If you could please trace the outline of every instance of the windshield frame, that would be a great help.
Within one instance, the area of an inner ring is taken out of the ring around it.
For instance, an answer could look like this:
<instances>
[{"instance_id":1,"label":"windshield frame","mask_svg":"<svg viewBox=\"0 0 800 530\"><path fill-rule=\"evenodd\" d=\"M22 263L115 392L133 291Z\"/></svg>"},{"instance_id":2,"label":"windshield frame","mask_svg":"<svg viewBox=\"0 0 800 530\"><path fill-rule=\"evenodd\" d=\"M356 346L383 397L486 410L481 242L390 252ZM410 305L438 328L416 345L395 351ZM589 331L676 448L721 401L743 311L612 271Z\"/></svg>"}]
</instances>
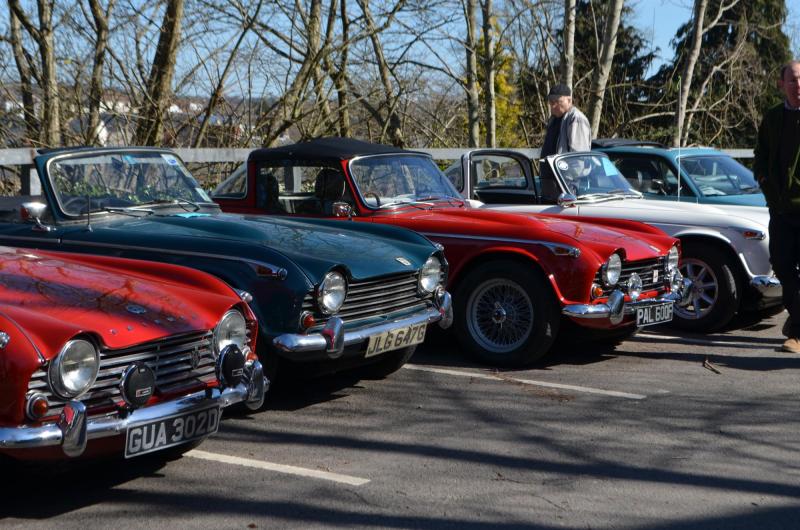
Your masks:
<instances>
[{"instance_id":1,"label":"windshield frame","mask_svg":"<svg viewBox=\"0 0 800 530\"><path fill-rule=\"evenodd\" d=\"M429 204L435 201L444 201L452 204L453 200L458 201L459 205L467 203L466 202L450 180L436 164L432 156L425 153L411 151L400 153L386 153L363 155L355 156L347 160L347 170L353 187L360 202L369 210L374 212L381 211L392 211L379 205L374 207L369 205L363 195L353 172L353 164L363 160L387 157L413 157L427 160L438 170L441 175L442 181L447 183L452 189L450 191L455 191L455 195L444 198L425 201L416 200L405 203L397 203L393 205L394 209L406 206L414 207L414 205Z\"/></svg>"},{"instance_id":2,"label":"windshield frame","mask_svg":"<svg viewBox=\"0 0 800 530\"><path fill-rule=\"evenodd\" d=\"M684 159L710 158L718 158L729 159L740 165L752 173L752 171L733 157L721 152L709 152L705 153L691 153L675 155L675 164L679 170L678 173L682 179L686 179L691 187L697 198L732 197L740 197L759 193L763 194L761 187L753 173L753 180L756 185L757 192L753 193L723 194L725 195L708 195L703 192L695 178L689 174L682 162Z\"/></svg>"},{"instance_id":3,"label":"windshield frame","mask_svg":"<svg viewBox=\"0 0 800 530\"><path fill-rule=\"evenodd\" d=\"M59 195L58 188L55 184L51 175L52 164L75 158L88 158L94 156L134 153L143 153L166 154L174 157L191 175L182 158L172 150L164 148L142 147L128 147L124 148L93 148L69 150L59 153L42 153L41 157L47 157L43 164L44 176L40 176L41 181L46 181L46 189L50 199L57 207L58 215L68 220L84 220L88 215L92 217L105 217L115 215L126 215L119 212L101 210L89 211L85 213L73 214L66 211ZM162 204L144 204L127 206L132 212L145 207L150 209L179 206L177 203L164 203ZM195 202L201 206L214 206L220 208L210 197L210 201Z\"/></svg>"}]
</instances>

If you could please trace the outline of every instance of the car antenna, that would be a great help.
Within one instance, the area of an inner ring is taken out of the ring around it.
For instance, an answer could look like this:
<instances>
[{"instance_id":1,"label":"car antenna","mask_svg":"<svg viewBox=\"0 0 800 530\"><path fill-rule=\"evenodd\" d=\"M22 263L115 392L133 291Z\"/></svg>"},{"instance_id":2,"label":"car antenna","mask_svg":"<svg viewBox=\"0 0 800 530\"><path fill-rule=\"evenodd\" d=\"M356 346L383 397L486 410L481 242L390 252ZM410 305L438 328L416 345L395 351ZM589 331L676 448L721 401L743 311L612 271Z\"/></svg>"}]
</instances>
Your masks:
<instances>
[{"instance_id":1,"label":"car antenna","mask_svg":"<svg viewBox=\"0 0 800 530\"><path fill-rule=\"evenodd\" d=\"M92 232L93 230L91 224L91 200L88 194L84 197L86 198L87 222L87 231Z\"/></svg>"}]
</instances>

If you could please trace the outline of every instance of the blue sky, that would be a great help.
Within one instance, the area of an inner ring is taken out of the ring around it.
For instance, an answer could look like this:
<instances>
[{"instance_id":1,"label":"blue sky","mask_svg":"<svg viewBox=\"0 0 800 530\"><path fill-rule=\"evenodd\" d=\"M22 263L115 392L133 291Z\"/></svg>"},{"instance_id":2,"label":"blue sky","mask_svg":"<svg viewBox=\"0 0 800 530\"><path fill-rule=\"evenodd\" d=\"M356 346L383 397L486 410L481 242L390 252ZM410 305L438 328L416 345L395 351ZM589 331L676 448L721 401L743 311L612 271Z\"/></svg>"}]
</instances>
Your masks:
<instances>
[{"instance_id":1,"label":"blue sky","mask_svg":"<svg viewBox=\"0 0 800 530\"><path fill-rule=\"evenodd\" d=\"M693 0L633 0L632 4L636 17L632 22L652 44L660 49L661 60L654 66L654 70L664 61L671 59L672 55L672 49L670 43L680 25L691 19ZM792 48L796 55L800 55L800 0L787 0L789 15L784 30L792 42Z\"/></svg>"}]
</instances>

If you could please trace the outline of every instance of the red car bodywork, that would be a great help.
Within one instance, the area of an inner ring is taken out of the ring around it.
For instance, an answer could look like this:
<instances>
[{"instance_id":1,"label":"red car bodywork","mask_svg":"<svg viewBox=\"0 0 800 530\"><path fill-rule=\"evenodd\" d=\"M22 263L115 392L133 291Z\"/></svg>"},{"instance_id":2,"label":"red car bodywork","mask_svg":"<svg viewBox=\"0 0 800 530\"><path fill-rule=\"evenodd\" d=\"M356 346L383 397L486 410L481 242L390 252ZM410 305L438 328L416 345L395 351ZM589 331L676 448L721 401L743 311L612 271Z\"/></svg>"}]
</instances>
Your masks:
<instances>
[{"instance_id":1,"label":"red car bodywork","mask_svg":"<svg viewBox=\"0 0 800 530\"><path fill-rule=\"evenodd\" d=\"M65 458L58 444L38 446L3 437L7 434L54 424L59 421L58 413L66 401L45 386L31 383L35 373L45 371L66 342L77 337L85 338L98 346L101 370L104 358L117 352L211 332L230 309L238 310L245 319L249 336L249 348L254 350L257 326L254 315L241 297L222 281L196 270L165 264L126 259L0 247L0 333L4 334L0 351L0 451L16 458ZM158 382L150 398L136 410L144 410L194 393L221 394L220 381L209 367L192 367L180 383L162 388ZM132 413L120 396L98 399L91 391L85 393L93 398L85 404L88 421L103 416L127 415ZM97 440L90 440L82 455L87 456L119 451L125 442L124 430L116 436L99 436ZM47 395L51 411L34 420L25 409L33 388ZM149 352L143 351L139 357L144 358Z\"/></svg>"},{"instance_id":2,"label":"red car bodywork","mask_svg":"<svg viewBox=\"0 0 800 530\"><path fill-rule=\"evenodd\" d=\"M468 273L487 261L500 259L535 265L543 274L563 308L572 305L596 305L606 303L606 296L592 297L591 291L600 269L612 253L619 253L626 262L664 259L670 248L678 244L676 239L649 225L637 222L615 219L583 218L579 221L556 215L506 213L474 207L455 196L385 209L371 207L356 186L351 163L372 157L411 156L428 157L423 154L349 140L327 139L273 149L252 151L248 161L245 192L234 198L230 193L217 193L227 185L221 185L213 197L225 211L258 214L271 213L259 205L256 190L261 189L256 176L262 166L289 168L294 160L298 165L335 167L344 175L346 188L343 201L351 205L353 221L393 224L412 229L443 245L450 268L448 289L454 293L454 303L462 281ZM599 329L631 327L631 317L614 323L600 318L573 319L584 327ZM670 293L670 287L642 291L640 301ZM340 213L326 216L337 216L346 221L349 216ZM626 296L626 304L632 300Z\"/></svg>"}]
</instances>

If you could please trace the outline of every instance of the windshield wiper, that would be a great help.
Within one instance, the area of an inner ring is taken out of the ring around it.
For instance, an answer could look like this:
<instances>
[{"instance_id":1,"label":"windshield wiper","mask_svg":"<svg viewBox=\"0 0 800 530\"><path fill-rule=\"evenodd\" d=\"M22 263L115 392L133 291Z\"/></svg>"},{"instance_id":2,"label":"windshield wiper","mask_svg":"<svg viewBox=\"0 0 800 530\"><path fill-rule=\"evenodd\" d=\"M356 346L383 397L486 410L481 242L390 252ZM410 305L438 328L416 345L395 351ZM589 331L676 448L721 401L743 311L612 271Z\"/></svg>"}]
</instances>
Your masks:
<instances>
[{"instance_id":1,"label":"windshield wiper","mask_svg":"<svg viewBox=\"0 0 800 530\"><path fill-rule=\"evenodd\" d=\"M134 217L143 217L154 214L154 211L149 209L143 209L136 207L109 207L107 206L102 208L102 211L113 213L117 213ZM140 213L145 215L137 215Z\"/></svg>"},{"instance_id":2,"label":"windshield wiper","mask_svg":"<svg viewBox=\"0 0 800 530\"><path fill-rule=\"evenodd\" d=\"M160 205L164 204L175 205L179 206L183 209L188 212L196 212L200 209L200 205L192 201L185 199L179 199L157 199L143 203L141 204L151 204ZM189 210L185 207L188 205L193 207L193 210Z\"/></svg>"},{"instance_id":3,"label":"windshield wiper","mask_svg":"<svg viewBox=\"0 0 800 530\"><path fill-rule=\"evenodd\" d=\"M576 197L580 200L596 201L607 200L622 200L628 197L642 198L642 194L634 190L616 189L606 191L588 194L579 195Z\"/></svg>"},{"instance_id":4,"label":"windshield wiper","mask_svg":"<svg viewBox=\"0 0 800 530\"><path fill-rule=\"evenodd\" d=\"M425 202L422 200L402 200L400 201L395 201L380 205L380 209L382 209L395 206L404 205L412 206L419 209L425 209L425 207L420 205L433 206L433 204L429 202ZM432 200L431 198L427 200Z\"/></svg>"},{"instance_id":5,"label":"windshield wiper","mask_svg":"<svg viewBox=\"0 0 800 530\"><path fill-rule=\"evenodd\" d=\"M459 197L455 197L447 195L442 196L430 196L416 199L417 202L433 201L442 200L447 201L451 205L464 206L464 200Z\"/></svg>"}]
</instances>

